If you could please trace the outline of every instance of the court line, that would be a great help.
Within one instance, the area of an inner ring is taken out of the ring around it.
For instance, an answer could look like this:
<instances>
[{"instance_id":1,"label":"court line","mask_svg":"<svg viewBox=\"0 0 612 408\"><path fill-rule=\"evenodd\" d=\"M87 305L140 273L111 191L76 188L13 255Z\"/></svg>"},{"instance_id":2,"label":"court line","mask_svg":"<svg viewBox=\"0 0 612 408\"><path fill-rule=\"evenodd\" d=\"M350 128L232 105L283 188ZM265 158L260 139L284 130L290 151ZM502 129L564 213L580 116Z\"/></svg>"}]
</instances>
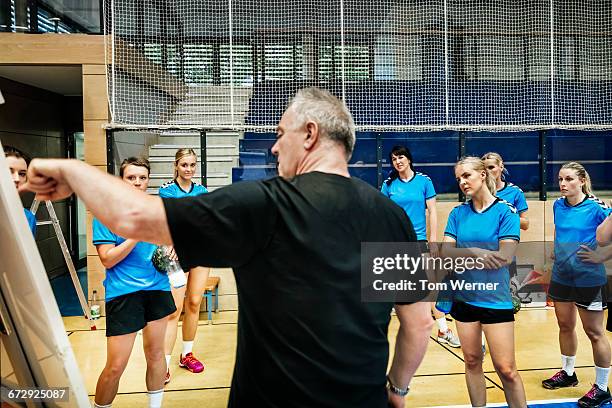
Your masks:
<instances>
[{"instance_id":1,"label":"court line","mask_svg":"<svg viewBox=\"0 0 612 408\"><path fill-rule=\"evenodd\" d=\"M105 328L97 328L96 330L86 329L76 329L69 331L67 331L67 333L70 332L70 333L79 332L89 332L104 331L107 329Z\"/></svg>"},{"instance_id":2,"label":"court line","mask_svg":"<svg viewBox=\"0 0 612 408\"><path fill-rule=\"evenodd\" d=\"M439 342L431 336L430 337L431 339L440 346L448 351L454 356L460 360L465 363L464 359L456 353L450 348L443 344ZM488 380L498 388L503 391L503 387L498 384L486 375L487 373L488 372L484 372L484 378Z\"/></svg>"},{"instance_id":3,"label":"court line","mask_svg":"<svg viewBox=\"0 0 612 408\"><path fill-rule=\"evenodd\" d=\"M230 389L230 386L223 387L204 387L196 388L174 389L164 389L164 394L172 392L195 391L215 390L219 390ZM128 395L147 394L147 391L135 391L131 392L119 392L115 395ZM95 394L88 394L89 397L95 397Z\"/></svg>"},{"instance_id":4,"label":"court line","mask_svg":"<svg viewBox=\"0 0 612 408\"><path fill-rule=\"evenodd\" d=\"M198 327L212 326L225 325L237 325L237 322L223 322L215 323L213 320L212 324L207 323L207 321L202 322L204 323L198 323ZM84 329L76 329L69 331L67 331L67 333L80 332L87 332L104 331L107 329L105 328L100 328L96 330ZM181 324L180 323L178 327L182 327L182 322Z\"/></svg>"},{"instance_id":5,"label":"court line","mask_svg":"<svg viewBox=\"0 0 612 408\"><path fill-rule=\"evenodd\" d=\"M534 404L538 405L545 404L553 404L577 402L577 398L569 399L559 399L543 400L539 400L527 401L528 405ZM433 408L471 408L471 405L451 405L447 406L442 406L430 407ZM509 405L506 403L487 403L487 407L506 407Z\"/></svg>"}]
</instances>

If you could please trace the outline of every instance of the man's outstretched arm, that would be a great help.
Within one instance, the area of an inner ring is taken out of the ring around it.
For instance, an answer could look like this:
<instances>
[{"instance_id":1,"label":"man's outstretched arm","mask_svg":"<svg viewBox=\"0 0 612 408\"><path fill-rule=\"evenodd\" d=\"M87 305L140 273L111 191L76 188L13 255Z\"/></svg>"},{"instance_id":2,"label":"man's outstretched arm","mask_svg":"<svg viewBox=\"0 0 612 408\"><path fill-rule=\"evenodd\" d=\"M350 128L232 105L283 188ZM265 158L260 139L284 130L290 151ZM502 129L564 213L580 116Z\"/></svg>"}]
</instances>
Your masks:
<instances>
[{"instance_id":1,"label":"man's outstretched arm","mask_svg":"<svg viewBox=\"0 0 612 408\"><path fill-rule=\"evenodd\" d=\"M19 191L31 191L37 194L37 200L58 200L70 196L73 192L80 198L95 217L117 234L126 238L131 238L147 242L170 245L172 241L162 200L158 197L151 196L128 185L117 178L107 174L92 166L78 160L56 159L35 159L30 164L28 171L28 181Z\"/></svg>"}]
</instances>

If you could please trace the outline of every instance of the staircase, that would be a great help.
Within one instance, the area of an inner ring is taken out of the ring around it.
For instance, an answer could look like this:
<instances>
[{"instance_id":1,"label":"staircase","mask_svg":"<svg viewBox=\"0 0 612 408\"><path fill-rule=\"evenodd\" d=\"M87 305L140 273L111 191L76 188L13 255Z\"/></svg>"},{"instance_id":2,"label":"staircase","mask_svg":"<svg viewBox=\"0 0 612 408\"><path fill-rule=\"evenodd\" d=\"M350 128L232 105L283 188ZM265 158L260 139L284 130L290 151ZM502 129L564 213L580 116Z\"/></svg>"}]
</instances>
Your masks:
<instances>
[{"instance_id":1,"label":"staircase","mask_svg":"<svg viewBox=\"0 0 612 408\"><path fill-rule=\"evenodd\" d=\"M230 86L190 86L186 98L179 104L172 117L168 120L167 125L196 125L203 128L231 124L243 124L247 112L252 88L234 88L234 114L232 115L230 103ZM187 130L185 131L162 131L159 137L159 143L149 148L149 158L151 166L151 173L148 193L157 194L158 188L164 183L173 179L174 159L176 151L180 148L193 148L198 155L198 171L200 167L200 131ZM243 132L227 131L209 131L206 138L207 170L207 181L205 185L209 191L230 184L232 180L232 168L238 166L239 141L243 136ZM201 182L201 177L195 176L194 181Z\"/></svg>"}]
</instances>

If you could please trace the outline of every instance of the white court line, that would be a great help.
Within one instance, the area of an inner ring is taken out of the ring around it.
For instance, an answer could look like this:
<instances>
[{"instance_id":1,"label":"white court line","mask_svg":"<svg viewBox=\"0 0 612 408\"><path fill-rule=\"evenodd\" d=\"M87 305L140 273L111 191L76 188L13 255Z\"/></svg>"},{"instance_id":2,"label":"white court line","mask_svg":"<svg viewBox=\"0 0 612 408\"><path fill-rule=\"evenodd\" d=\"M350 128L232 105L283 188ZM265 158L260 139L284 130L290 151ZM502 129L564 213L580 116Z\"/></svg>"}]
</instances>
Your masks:
<instances>
[{"instance_id":1,"label":"white court line","mask_svg":"<svg viewBox=\"0 0 612 408\"><path fill-rule=\"evenodd\" d=\"M577 402L578 398L570 398L568 399L561 399L543 400L527 401L528 405L535 404L549 404L560 403L573 402ZM448 406L437 406L431 408L471 408L471 405L450 405ZM487 407L506 407L508 403L492 403L494 404L487 403Z\"/></svg>"}]
</instances>

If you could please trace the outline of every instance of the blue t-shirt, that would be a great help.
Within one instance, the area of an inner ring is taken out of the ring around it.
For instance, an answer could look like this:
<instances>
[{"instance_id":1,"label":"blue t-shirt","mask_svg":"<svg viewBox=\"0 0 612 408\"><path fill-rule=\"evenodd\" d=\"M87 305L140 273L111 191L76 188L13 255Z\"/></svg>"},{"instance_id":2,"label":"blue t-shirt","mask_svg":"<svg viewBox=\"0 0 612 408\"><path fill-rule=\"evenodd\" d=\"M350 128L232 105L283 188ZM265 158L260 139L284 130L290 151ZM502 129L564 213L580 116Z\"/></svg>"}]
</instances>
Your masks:
<instances>
[{"instance_id":1,"label":"blue t-shirt","mask_svg":"<svg viewBox=\"0 0 612 408\"><path fill-rule=\"evenodd\" d=\"M499 240L511 240L520 241L520 220L516 209L511 204L497 197L494 202L482 212L478 212L474 209L472 201L468 201L454 208L449 215L447 224L444 234L456 240L456 248L481 248L495 251L499 249ZM471 283L497 283L496 290L483 290L455 292L455 300L463 301L475 306L494 309L513 309L509 283L509 274L508 265L498 269L468 269L460 275L456 275L456 279Z\"/></svg>"},{"instance_id":2,"label":"blue t-shirt","mask_svg":"<svg viewBox=\"0 0 612 408\"><path fill-rule=\"evenodd\" d=\"M523 191L517 186L509 182L505 182L504 187L497 191L495 195L500 198L508 202L514 206L517 210L519 214L528 210L528 206Z\"/></svg>"},{"instance_id":3,"label":"blue t-shirt","mask_svg":"<svg viewBox=\"0 0 612 408\"><path fill-rule=\"evenodd\" d=\"M173 180L162 185L159 189L158 193L159 197L164 198L178 198L190 196L195 196L209 192L205 187L198 183L192 182L190 191L183 190L175 180Z\"/></svg>"},{"instance_id":4,"label":"blue t-shirt","mask_svg":"<svg viewBox=\"0 0 612 408\"><path fill-rule=\"evenodd\" d=\"M33 235L35 235L37 226L36 223L36 218L34 214L28 209L24 208L24 212L30 229Z\"/></svg>"},{"instance_id":5,"label":"blue t-shirt","mask_svg":"<svg viewBox=\"0 0 612 408\"><path fill-rule=\"evenodd\" d=\"M386 180L382 185L381 192L403 208L413 225L418 240L427 240L426 229L426 201L437 196L431 180L427 175L417 172L416 171L412 178L406 181L402 180L398 177L388 185Z\"/></svg>"},{"instance_id":6,"label":"blue t-shirt","mask_svg":"<svg viewBox=\"0 0 612 408\"><path fill-rule=\"evenodd\" d=\"M157 246L153 244L144 242L138 242L129 254L121 261L111 268L106 269L106 277L103 283L105 288L105 300L108 301L119 296L143 290L157 290L170 291L170 285L167 275L157 271L153 265L151 259L154 252ZM99 221L96 219L93 220L93 245L110 244L117 246L125 241L125 239L115 234Z\"/></svg>"},{"instance_id":7,"label":"blue t-shirt","mask_svg":"<svg viewBox=\"0 0 612 408\"><path fill-rule=\"evenodd\" d=\"M555 238L554 247L555 259L553 267L552 280L567 286L582 287L589 287L605 285L607 281L604 264L595 264L584 262L575 254L580 250L580 245L585 245L593 249L597 248L596 229L612 211L604 202L593 196L586 196L582 202L574 206L570 205L564 197L557 199L553 206L553 213L555 229Z\"/></svg>"}]
</instances>

